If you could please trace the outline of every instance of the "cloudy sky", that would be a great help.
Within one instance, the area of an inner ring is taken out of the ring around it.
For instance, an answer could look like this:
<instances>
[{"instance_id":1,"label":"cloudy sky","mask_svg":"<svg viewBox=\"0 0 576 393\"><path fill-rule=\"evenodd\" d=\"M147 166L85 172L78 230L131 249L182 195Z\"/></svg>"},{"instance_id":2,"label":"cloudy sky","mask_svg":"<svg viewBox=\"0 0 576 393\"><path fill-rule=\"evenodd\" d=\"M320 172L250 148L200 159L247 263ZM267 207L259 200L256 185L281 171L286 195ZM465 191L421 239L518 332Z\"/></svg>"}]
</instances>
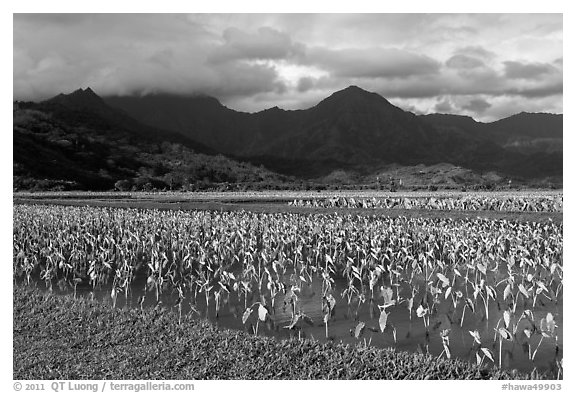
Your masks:
<instances>
[{"instance_id":1,"label":"cloudy sky","mask_svg":"<svg viewBox=\"0 0 576 393\"><path fill-rule=\"evenodd\" d=\"M492 121L521 111L563 113L563 27L561 14L39 14L15 14L13 21L13 90L15 100L38 100L90 86L100 95L147 94L157 92L213 95L231 109L253 112L276 106L287 109L307 108L339 89L354 85L380 94L401 108L418 113L436 112L466 114L482 121Z\"/></svg>"}]
</instances>

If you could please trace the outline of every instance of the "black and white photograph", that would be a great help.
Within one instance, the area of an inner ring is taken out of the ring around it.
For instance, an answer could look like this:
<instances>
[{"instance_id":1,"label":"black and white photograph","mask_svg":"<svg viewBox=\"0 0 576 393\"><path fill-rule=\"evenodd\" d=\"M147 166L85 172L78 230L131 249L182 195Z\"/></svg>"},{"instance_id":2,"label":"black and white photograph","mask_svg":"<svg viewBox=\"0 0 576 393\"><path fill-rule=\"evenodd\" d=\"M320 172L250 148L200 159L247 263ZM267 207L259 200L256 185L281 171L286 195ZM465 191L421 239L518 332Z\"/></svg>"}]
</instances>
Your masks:
<instances>
[{"instance_id":1,"label":"black and white photograph","mask_svg":"<svg viewBox=\"0 0 576 393\"><path fill-rule=\"evenodd\" d=\"M12 177L12 391L111 391L206 390L202 381L387 380L499 380L493 390L561 390L564 376L563 117L564 14L560 12L402 12L217 12L139 13L13 12ZM386 384L369 386L383 391Z\"/></svg>"}]
</instances>

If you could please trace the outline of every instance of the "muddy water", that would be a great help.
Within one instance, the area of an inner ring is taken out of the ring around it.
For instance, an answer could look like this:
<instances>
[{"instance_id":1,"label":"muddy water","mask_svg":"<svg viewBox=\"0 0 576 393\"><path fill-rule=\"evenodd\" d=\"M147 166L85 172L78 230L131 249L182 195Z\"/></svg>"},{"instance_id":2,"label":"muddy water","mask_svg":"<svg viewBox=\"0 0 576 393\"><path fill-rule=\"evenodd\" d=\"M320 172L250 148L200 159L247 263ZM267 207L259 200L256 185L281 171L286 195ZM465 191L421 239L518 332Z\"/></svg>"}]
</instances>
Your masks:
<instances>
[{"instance_id":1,"label":"muddy water","mask_svg":"<svg viewBox=\"0 0 576 393\"><path fill-rule=\"evenodd\" d=\"M276 294L273 310L268 296L268 306L272 313L266 322L258 322L258 305L244 325L242 319L246 307L260 301L260 296L255 292L246 297L233 293L221 296L218 314L214 296L209 297L207 305L204 293L198 293L195 300L193 294L186 294L182 306L183 315L196 310L199 317L206 317L218 326L246 331L254 334L257 327L257 333L281 338L294 337L307 337L322 341L329 340L351 344L364 343L379 347L388 347L405 351L429 353L438 357L444 351L440 332L449 328L449 348L452 356L476 363L476 353L482 354L469 331L478 331L482 342L481 346L490 349L498 366L500 353L500 336L494 331L498 322L503 326L501 319L505 306L493 301L489 302L488 318L486 318L483 304L479 297L474 312L464 306L463 298L454 308L453 300L441 298L429 318L429 326L425 328L424 319L417 316L415 311L422 298L422 294L415 295L412 313L408 310L408 301L386 308L389 313L386 330L381 333L379 323L380 311L377 305L383 305L383 298L378 296L371 302L368 295L363 303L355 296L349 304L347 298L341 295L346 286L344 280L336 281L332 293L337 300L334 314L328 323L328 339L322 308L322 284L319 279L309 284L302 283L296 302L292 305L289 292ZM521 295L512 323L517 325L516 340L502 342L502 367L529 372L536 368L540 370L555 370L556 359L562 359L563 336L562 331L562 298L556 304L545 299L534 306L526 304L526 308L532 310L537 327L550 311L554 316L557 327L557 342L552 338L544 338L539 346L541 335L536 333L528 341L523 331L531 325L527 320L518 321L524 309L523 299ZM116 301L116 307L139 307L138 300L144 293L145 281L137 280L128 295L120 294ZM178 308L174 306L178 297L176 292L165 292L160 295L161 306L178 318ZM304 323L296 329L286 329L291 322L294 311L304 313L312 319L312 325ZM78 293L110 302L110 288L103 288L91 294L91 288L78 289ZM157 303L155 292L147 292L143 307L155 307ZM409 297L411 288L401 285L397 288L402 299ZM360 321L366 323L362 335L357 339L353 333ZM492 365L492 361L485 357L482 364ZM528 356L538 348L533 362Z\"/></svg>"}]
</instances>

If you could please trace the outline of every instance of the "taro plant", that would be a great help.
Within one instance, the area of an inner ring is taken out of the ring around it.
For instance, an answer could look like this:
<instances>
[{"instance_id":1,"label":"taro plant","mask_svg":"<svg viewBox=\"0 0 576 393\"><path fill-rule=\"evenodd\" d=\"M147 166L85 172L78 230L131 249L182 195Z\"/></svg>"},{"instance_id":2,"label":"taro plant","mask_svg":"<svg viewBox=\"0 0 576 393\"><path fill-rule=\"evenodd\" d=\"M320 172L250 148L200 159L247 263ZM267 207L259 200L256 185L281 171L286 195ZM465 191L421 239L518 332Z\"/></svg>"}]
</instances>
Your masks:
<instances>
[{"instance_id":1,"label":"taro plant","mask_svg":"<svg viewBox=\"0 0 576 393\"><path fill-rule=\"evenodd\" d=\"M540 322L539 332L541 336L537 346L532 353L531 361L533 361L540 346L544 338L553 339L555 343L555 355L557 358L559 349L558 344L558 339L556 330L557 326L554 317L552 313L547 313L546 317L541 319Z\"/></svg>"},{"instance_id":2,"label":"taro plant","mask_svg":"<svg viewBox=\"0 0 576 393\"><path fill-rule=\"evenodd\" d=\"M513 341L514 337L507 328L503 327L500 327L497 331L499 335L499 367L502 368L502 359L503 361L502 353L503 341Z\"/></svg>"},{"instance_id":3,"label":"taro plant","mask_svg":"<svg viewBox=\"0 0 576 393\"><path fill-rule=\"evenodd\" d=\"M440 358L444 353L448 359L451 359L450 340L450 329L443 329L445 330L441 330L440 335L442 342L443 349L442 353L437 357Z\"/></svg>"},{"instance_id":4,"label":"taro plant","mask_svg":"<svg viewBox=\"0 0 576 393\"><path fill-rule=\"evenodd\" d=\"M430 311L427 305L425 308L423 303L421 303L418 308L417 307L416 313L419 318L422 318L427 337L429 333L430 317Z\"/></svg>"},{"instance_id":5,"label":"taro plant","mask_svg":"<svg viewBox=\"0 0 576 393\"><path fill-rule=\"evenodd\" d=\"M178 321L179 325L181 324L182 312L182 303L185 298L185 297L180 287L177 288L178 293L178 297L175 302L174 307L177 308L178 312Z\"/></svg>"},{"instance_id":6,"label":"taro plant","mask_svg":"<svg viewBox=\"0 0 576 393\"><path fill-rule=\"evenodd\" d=\"M335 314L336 300L331 293L326 295L322 297L322 311L324 315L323 319L325 327L325 332L326 338L329 338L328 322L333 318Z\"/></svg>"},{"instance_id":7,"label":"taro plant","mask_svg":"<svg viewBox=\"0 0 576 393\"><path fill-rule=\"evenodd\" d=\"M259 323L268 321L271 317L268 307L264 303L260 302L256 302L246 309L243 314L242 319L243 324L246 325L246 324L255 310L257 314L255 318L256 322L255 325L252 325L254 334L257 335L258 333Z\"/></svg>"},{"instance_id":8,"label":"taro plant","mask_svg":"<svg viewBox=\"0 0 576 393\"><path fill-rule=\"evenodd\" d=\"M298 330L299 339L301 339L302 331L305 325L314 326L313 320L307 315L301 311L298 311L298 313L294 314L290 324L283 327L284 329L293 330Z\"/></svg>"}]
</instances>

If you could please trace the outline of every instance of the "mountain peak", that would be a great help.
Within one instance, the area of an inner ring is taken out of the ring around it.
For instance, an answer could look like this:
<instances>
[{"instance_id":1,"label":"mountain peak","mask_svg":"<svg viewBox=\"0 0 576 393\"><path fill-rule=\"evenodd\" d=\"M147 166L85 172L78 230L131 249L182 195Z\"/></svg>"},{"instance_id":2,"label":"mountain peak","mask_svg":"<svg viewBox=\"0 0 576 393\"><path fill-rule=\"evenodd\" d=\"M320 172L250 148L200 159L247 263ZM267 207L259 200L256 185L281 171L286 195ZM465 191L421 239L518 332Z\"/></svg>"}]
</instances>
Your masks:
<instances>
[{"instance_id":1,"label":"mountain peak","mask_svg":"<svg viewBox=\"0 0 576 393\"><path fill-rule=\"evenodd\" d=\"M80 88L69 94L68 94L64 96L81 97L100 97L89 87L85 89Z\"/></svg>"},{"instance_id":2,"label":"mountain peak","mask_svg":"<svg viewBox=\"0 0 576 393\"><path fill-rule=\"evenodd\" d=\"M352 85L347 87L332 94L332 96L336 95L357 96L373 97L376 96L382 98L381 96L376 93L365 90L355 85Z\"/></svg>"},{"instance_id":3,"label":"mountain peak","mask_svg":"<svg viewBox=\"0 0 576 393\"><path fill-rule=\"evenodd\" d=\"M71 93L67 94L60 94L46 101L48 103L54 103L62 105L67 107L80 109L89 108L100 107L106 104L104 102L89 86L85 89L80 88L76 90Z\"/></svg>"},{"instance_id":4,"label":"mountain peak","mask_svg":"<svg viewBox=\"0 0 576 393\"><path fill-rule=\"evenodd\" d=\"M345 111L364 112L368 110L392 112L401 111L382 96L374 92L367 91L357 86L353 85L336 92L320 102L315 108L318 110L332 112L332 113Z\"/></svg>"},{"instance_id":5,"label":"mountain peak","mask_svg":"<svg viewBox=\"0 0 576 393\"><path fill-rule=\"evenodd\" d=\"M363 89L356 85L351 85L341 90L343 92L347 92L345 91L352 92L358 92L371 93L366 90Z\"/></svg>"},{"instance_id":6,"label":"mountain peak","mask_svg":"<svg viewBox=\"0 0 576 393\"><path fill-rule=\"evenodd\" d=\"M341 90L337 91L325 99L324 101L333 100L361 100L365 102L372 102L385 103L391 105L386 99L377 93L368 91L354 85L352 85Z\"/></svg>"}]
</instances>

